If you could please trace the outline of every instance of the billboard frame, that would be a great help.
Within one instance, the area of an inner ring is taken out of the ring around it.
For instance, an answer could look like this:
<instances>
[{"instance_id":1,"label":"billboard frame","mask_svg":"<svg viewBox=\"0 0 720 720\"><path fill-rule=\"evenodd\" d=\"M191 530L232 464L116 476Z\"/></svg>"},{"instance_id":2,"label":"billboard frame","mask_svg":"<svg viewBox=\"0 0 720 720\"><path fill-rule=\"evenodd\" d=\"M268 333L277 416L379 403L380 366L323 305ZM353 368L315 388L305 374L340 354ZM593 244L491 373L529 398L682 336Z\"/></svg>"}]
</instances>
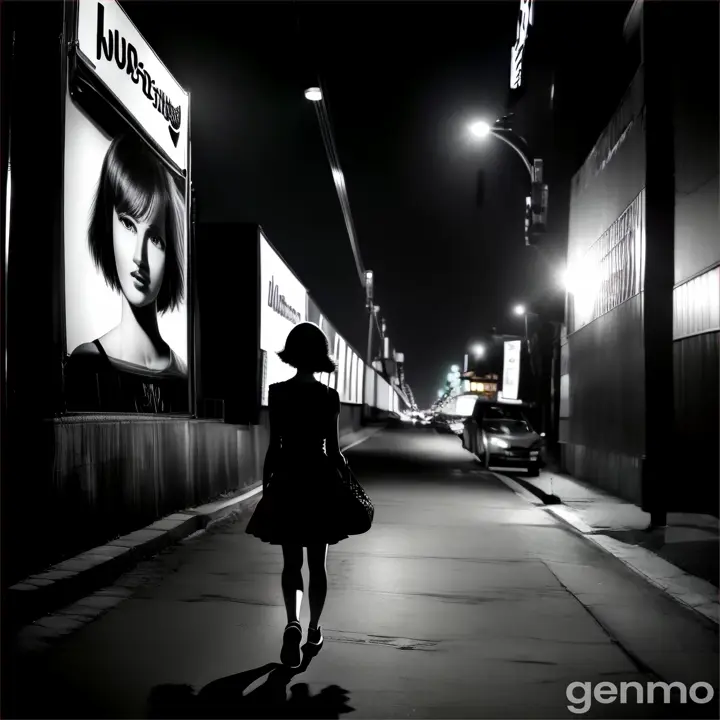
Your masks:
<instances>
[{"instance_id":1,"label":"billboard frame","mask_svg":"<svg viewBox=\"0 0 720 720\"><path fill-rule=\"evenodd\" d=\"M190 91L183 88L188 102L187 123L186 169L182 170L169 158L158 144L135 119L114 93L94 72L95 65L79 48L79 3L75 0L64 0L63 25L61 47L62 87L62 105L61 128L63 147L60 187L59 245L57 249L59 262L55 263L56 301L60 316L57 320L63 361L62 379L63 387L60 415L72 417L83 416L108 416L168 418L196 418L198 414L198 403L195 337L195 299L196 293L194 273L195 250L193 216L191 120L192 98ZM136 133L147 145L149 150L173 173L184 179L186 238L186 291L185 295L186 311L188 383L188 411L183 413L123 413L107 411L68 411L66 405L64 364L68 359L65 293L64 177L66 118L65 102L68 97L89 115L90 119L104 126L109 122L122 124ZM145 39L118 0L111 0L121 11L152 51L152 46ZM173 76L153 49L157 61Z\"/></svg>"}]
</instances>

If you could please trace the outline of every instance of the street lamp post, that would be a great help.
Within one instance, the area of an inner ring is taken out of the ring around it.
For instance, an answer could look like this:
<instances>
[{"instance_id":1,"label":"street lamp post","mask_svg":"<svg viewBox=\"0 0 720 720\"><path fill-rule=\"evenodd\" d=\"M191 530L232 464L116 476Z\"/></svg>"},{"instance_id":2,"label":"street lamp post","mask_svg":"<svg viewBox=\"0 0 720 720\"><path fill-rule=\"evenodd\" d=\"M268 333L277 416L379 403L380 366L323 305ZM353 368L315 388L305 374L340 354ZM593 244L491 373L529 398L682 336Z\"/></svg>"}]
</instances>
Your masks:
<instances>
[{"instance_id":1,"label":"street lamp post","mask_svg":"<svg viewBox=\"0 0 720 720\"><path fill-rule=\"evenodd\" d=\"M531 186L531 195L526 197L526 224L525 235L526 245L532 246L533 228L540 232L544 232L547 222L548 186L543 183L543 159L533 159L525 140L514 132L509 126L507 118L503 118L491 126L486 121L477 121L470 125L470 132L476 137L481 139L491 135L497 138L512 148L521 159L530 176Z\"/></svg>"},{"instance_id":2,"label":"street lamp post","mask_svg":"<svg viewBox=\"0 0 720 720\"><path fill-rule=\"evenodd\" d=\"M529 351L530 347L529 343L528 320L528 313L524 305L517 305L514 309L515 314L524 318L525 336L526 343Z\"/></svg>"},{"instance_id":3,"label":"street lamp post","mask_svg":"<svg viewBox=\"0 0 720 720\"><path fill-rule=\"evenodd\" d=\"M364 274L364 282L366 293L366 308L368 312L368 328L366 364L363 387L363 405L365 405L367 398L367 386L369 373L372 371L372 343L373 325L377 313L379 312L380 308L374 304L374 273L370 270L366 270ZM372 412L368 407L368 418ZM377 382L374 387L377 389Z\"/></svg>"}]
</instances>

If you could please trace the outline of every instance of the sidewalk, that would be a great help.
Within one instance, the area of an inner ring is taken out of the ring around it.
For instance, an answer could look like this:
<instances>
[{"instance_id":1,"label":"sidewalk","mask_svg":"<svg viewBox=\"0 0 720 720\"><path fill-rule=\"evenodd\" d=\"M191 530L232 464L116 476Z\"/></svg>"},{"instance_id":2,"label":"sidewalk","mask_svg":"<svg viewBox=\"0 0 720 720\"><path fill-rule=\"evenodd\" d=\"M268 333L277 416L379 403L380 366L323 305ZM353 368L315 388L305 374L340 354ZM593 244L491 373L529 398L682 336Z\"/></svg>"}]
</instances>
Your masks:
<instances>
[{"instance_id":1,"label":"sidewalk","mask_svg":"<svg viewBox=\"0 0 720 720\"><path fill-rule=\"evenodd\" d=\"M158 520L152 524L58 563L15 584L8 589L4 615L5 628L15 629L110 584L121 575L139 562L233 514L252 512L261 495L262 483L258 483L235 492L226 493L213 501L201 506L180 511ZM344 433L340 439L341 450L345 451L368 439L383 429L384 424L373 424L351 433Z\"/></svg>"},{"instance_id":2,"label":"sidewalk","mask_svg":"<svg viewBox=\"0 0 720 720\"><path fill-rule=\"evenodd\" d=\"M620 559L654 584L717 623L719 619L718 591L720 558L720 521L713 516L687 513L669 513L667 527L648 530L651 517L637 506L562 473L546 470L536 478L513 474L514 490L546 505L548 511L571 525L593 542Z\"/></svg>"}]
</instances>

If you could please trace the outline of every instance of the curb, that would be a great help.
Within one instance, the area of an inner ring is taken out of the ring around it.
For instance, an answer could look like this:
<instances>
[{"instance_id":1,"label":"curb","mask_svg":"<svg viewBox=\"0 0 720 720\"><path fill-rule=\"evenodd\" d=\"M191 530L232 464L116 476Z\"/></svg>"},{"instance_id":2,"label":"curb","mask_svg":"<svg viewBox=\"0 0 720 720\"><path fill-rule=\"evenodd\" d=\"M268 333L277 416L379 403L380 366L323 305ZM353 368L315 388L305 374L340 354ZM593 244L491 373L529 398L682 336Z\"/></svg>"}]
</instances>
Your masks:
<instances>
[{"instance_id":1,"label":"curb","mask_svg":"<svg viewBox=\"0 0 720 720\"><path fill-rule=\"evenodd\" d=\"M606 535L599 533L582 521L573 510L565 506L546 508L549 512L574 528L595 545L618 559L649 582L689 608L699 613L717 625L720 625L720 615L719 590L709 582L690 574L647 549L626 543Z\"/></svg>"},{"instance_id":2,"label":"curb","mask_svg":"<svg viewBox=\"0 0 720 720\"><path fill-rule=\"evenodd\" d=\"M110 584L138 563L232 515L247 512L257 504L253 499L262 494L262 482L257 482L234 496L171 514L143 528L112 540L52 566L46 571L34 574L8 588L4 610L6 628L11 629L20 627L70 604ZM378 426L357 439L358 432L345 436L351 442L341 448L343 452L358 445L384 429Z\"/></svg>"},{"instance_id":3,"label":"curb","mask_svg":"<svg viewBox=\"0 0 720 720\"><path fill-rule=\"evenodd\" d=\"M531 504L542 507L546 506L542 499L537 495L532 493L519 483L511 478L494 471L489 471L492 475L498 479L516 494L524 499Z\"/></svg>"},{"instance_id":4,"label":"curb","mask_svg":"<svg viewBox=\"0 0 720 720\"><path fill-rule=\"evenodd\" d=\"M583 521L579 514L564 504L547 503L538 495L532 493L522 485L511 478L493 472L492 474L519 496L536 506L542 507L548 512L572 528L597 547L616 558L653 585L693 611L697 612L717 625L720 625L720 607L718 589L710 583L686 572L647 549L626 543L600 533Z\"/></svg>"}]
</instances>

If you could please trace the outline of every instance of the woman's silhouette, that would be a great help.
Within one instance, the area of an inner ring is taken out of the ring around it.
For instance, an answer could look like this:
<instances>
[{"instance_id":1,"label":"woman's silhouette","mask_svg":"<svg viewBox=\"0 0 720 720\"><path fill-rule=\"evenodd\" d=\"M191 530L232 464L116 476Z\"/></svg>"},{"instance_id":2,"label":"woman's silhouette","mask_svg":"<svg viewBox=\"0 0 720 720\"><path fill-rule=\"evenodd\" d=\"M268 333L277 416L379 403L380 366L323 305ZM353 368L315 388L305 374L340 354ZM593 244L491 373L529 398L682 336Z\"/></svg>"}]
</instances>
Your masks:
<instances>
[{"instance_id":1,"label":"woman's silhouette","mask_svg":"<svg viewBox=\"0 0 720 720\"><path fill-rule=\"evenodd\" d=\"M310 581L309 586L310 619L307 650L318 651L323 643L322 629L319 623L327 592L326 558L328 546L348 537L335 490L338 484L338 474L345 462L339 447L339 418L340 402L338 393L315 379L314 374L335 372L335 364L329 355L327 338L319 327L312 323L300 323L290 332L280 358L297 369L296 375L288 381L271 385L269 391L270 441L263 472L264 494L247 527L247 532L270 544L282 545L284 561L282 587L288 622L284 633L281 659L284 664L294 668L301 664L302 629L299 618L304 587L302 578L303 548L307 548Z\"/></svg>"}]
</instances>

